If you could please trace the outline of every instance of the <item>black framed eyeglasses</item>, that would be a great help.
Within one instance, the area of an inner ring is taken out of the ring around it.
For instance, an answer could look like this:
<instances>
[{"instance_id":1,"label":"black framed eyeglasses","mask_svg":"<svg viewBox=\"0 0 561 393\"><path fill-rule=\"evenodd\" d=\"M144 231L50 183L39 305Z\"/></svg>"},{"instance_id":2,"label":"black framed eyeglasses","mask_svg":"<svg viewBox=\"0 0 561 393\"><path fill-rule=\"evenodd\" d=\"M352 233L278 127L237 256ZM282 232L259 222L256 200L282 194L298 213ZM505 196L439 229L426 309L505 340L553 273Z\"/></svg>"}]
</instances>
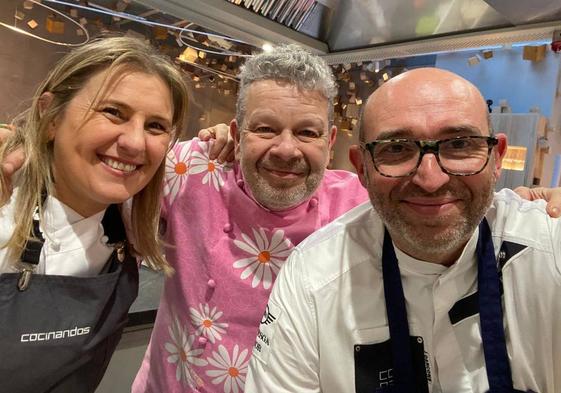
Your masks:
<instances>
[{"instance_id":1,"label":"black framed eyeglasses","mask_svg":"<svg viewBox=\"0 0 561 393\"><path fill-rule=\"evenodd\" d=\"M413 175L419 166L424 155L430 152L434 154L442 171L450 175L459 176L470 176L480 173L487 164L494 146L498 144L498 140L494 137L480 136L461 136L452 138L440 140L384 139L361 144L362 148L370 153L375 168L382 176L391 177L405 177Z\"/></svg>"}]
</instances>

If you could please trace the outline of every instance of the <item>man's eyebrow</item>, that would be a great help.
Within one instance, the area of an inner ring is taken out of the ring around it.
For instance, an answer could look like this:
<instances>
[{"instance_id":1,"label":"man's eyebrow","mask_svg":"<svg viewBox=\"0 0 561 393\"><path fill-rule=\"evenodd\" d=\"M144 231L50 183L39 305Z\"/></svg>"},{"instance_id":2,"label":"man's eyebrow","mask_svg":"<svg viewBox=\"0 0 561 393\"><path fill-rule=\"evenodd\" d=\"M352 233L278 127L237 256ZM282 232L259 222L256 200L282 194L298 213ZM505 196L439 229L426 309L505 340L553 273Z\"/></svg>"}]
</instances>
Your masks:
<instances>
[{"instance_id":1,"label":"man's eyebrow","mask_svg":"<svg viewBox=\"0 0 561 393\"><path fill-rule=\"evenodd\" d=\"M391 139L410 138L408 139L414 138L414 133L411 129L407 128L399 128L397 129L381 131L376 139L382 140L383 139Z\"/></svg>"},{"instance_id":2,"label":"man's eyebrow","mask_svg":"<svg viewBox=\"0 0 561 393\"><path fill-rule=\"evenodd\" d=\"M447 137L465 135L483 135L483 132L477 127L470 125L457 125L453 126L447 126L439 129L436 134L437 136L433 139L438 139L443 137ZM412 139L419 139L415 132L409 128L397 128L399 129L387 130L383 131L379 133L377 139L381 140L384 139L399 139L403 138ZM419 138L422 139L427 139L425 138Z\"/></svg>"},{"instance_id":3,"label":"man's eyebrow","mask_svg":"<svg viewBox=\"0 0 561 393\"><path fill-rule=\"evenodd\" d=\"M450 126L440 129L439 134L446 135L454 135L458 134L467 135L465 134L474 135L483 135L482 130L475 126L471 125L459 125L455 126Z\"/></svg>"},{"instance_id":4,"label":"man's eyebrow","mask_svg":"<svg viewBox=\"0 0 561 393\"><path fill-rule=\"evenodd\" d=\"M247 126L253 126L257 123L266 123L270 125L279 127L283 124L284 120L276 114L271 113L267 112L257 112L252 115L247 121ZM294 126L297 128L314 127L320 127L324 132L327 128L327 124L321 116L312 115L295 122Z\"/></svg>"}]
</instances>

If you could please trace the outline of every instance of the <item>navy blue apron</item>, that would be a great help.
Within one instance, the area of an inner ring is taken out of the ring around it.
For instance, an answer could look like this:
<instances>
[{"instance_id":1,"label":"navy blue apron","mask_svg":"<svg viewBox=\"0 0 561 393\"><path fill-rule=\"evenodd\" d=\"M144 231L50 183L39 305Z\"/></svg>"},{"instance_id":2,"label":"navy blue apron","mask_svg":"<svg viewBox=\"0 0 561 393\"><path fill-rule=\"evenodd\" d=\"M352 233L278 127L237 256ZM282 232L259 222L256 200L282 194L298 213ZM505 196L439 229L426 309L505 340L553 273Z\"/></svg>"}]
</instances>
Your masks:
<instances>
[{"instance_id":1,"label":"navy blue apron","mask_svg":"<svg viewBox=\"0 0 561 393\"><path fill-rule=\"evenodd\" d=\"M508 356L504 331L500 288L501 287L490 229L485 218L479 226L479 237L476 251L478 264L478 276L479 310L484 354L489 385L489 393L523 393L513 388L511 372ZM394 385L382 391L396 393L418 393L422 388L415 385L415 375L405 300L398 263L390 235L386 228L384 238L382 264L385 300L389 327L393 368Z\"/></svg>"},{"instance_id":2,"label":"navy blue apron","mask_svg":"<svg viewBox=\"0 0 561 393\"><path fill-rule=\"evenodd\" d=\"M78 277L54 275L33 274L33 269L38 263L43 242L36 220L34 231L39 241L29 241L22 257L24 268L21 273L5 273L0 275L0 391L10 393L93 393L101 380L126 324L128 311L138 292L138 271L136 260L126 251L125 233L118 209L114 204L107 209L102 222L110 244L117 244L101 274L94 277Z\"/></svg>"}]
</instances>

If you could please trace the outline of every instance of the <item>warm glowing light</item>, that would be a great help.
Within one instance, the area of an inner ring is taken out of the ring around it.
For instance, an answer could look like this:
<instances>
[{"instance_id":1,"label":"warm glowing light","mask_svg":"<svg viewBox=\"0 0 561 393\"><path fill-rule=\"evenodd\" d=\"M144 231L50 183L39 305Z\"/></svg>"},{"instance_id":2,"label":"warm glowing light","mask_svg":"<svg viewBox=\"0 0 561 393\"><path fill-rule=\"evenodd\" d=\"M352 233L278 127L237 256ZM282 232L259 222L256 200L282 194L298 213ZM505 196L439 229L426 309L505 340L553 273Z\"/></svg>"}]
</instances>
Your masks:
<instances>
[{"instance_id":1,"label":"warm glowing light","mask_svg":"<svg viewBox=\"0 0 561 393\"><path fill-rule=\"evenodd\" d=\"M268 43L264 43L266 44L263 44L262 48L264 52L271 52L273 51L273 47L272 44Z\"/></svg>"},{"instance_id":2,"label":"warm glowing light","mask_svg":"<svg viewBox=\"0 0 561 393\"><path fill-rule=\"evenodd\" d=\"M193 62L197 59L198 55L198 51L190 47L187 47L179 57L180 60L184 62Z\"/></svg>"},{"instance_id":3,"label":"warm glowing light","mask_svg":"<svg viewBox=\"0 0 561 393\"><path fill-rule=\"evenodd\" d=\"M502 168L505 169L519 171L524 171L527 151L527 147L517 146L508 146L506 154L502 162Z\"/></svg>"}]
</instances>

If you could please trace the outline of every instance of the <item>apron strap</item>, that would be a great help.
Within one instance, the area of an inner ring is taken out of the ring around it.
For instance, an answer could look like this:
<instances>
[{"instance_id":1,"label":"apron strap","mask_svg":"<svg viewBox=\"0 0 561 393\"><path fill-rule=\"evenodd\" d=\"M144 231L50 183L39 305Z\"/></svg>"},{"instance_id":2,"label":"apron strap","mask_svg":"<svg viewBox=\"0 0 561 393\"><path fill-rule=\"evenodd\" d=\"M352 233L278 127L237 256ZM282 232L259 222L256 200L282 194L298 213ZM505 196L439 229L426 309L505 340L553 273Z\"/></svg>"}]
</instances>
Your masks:
<instances>
[{"instance_id":1,"label":"apron strap","mask_svg":"<svg viewBox=\"0 0 561 393\"><path fill-rule=\"evenodd\" d=\"M20 257L22 269L21 270L21 274L17 284L19 291L25 291L28 287L30 283L32 275L35 271L39 262L41 251L44 243L44 239L39 227L39 219L34 218L32 228L34 239L28 239Z\"/></svg>"},{"instance_id":2,"label":"apron strap","mask_svg":"<svg viewBox=\"0 0 561 393\"><path fill-rule=\"evenodd\" d=\"M477 246L479 307L483 348L490 393L516 393L521 392L513 388L512 378L504 330L501 291L501 286L490 228L485 217L479 225L479 236ZM405 300L398 263L389 232L385 228L382 260L384 291L390 336L394 370L396 381L397 392L402 393L415 392L414 382L414 375Z\"/></svg>"},{"instance_id":3,"label":"apron strap","mask_svg":"<svg viewBox=\"0 0 561 393\"><path fill-rule=\"evenodd\" d=\"M478 272L479 311L486 370L491 393L513 393L513 385L506 344L503 322L502 302L500 290L500 282L490 228L485 218L479 226L479 236L477 246Z\"/></svg>"},{"instance_id":4,"label":"apron strap","mask_svg":"<svg viewBox=\"0 0 561 393\"><path fill-rule=\"evenodd\" d=\"M33 230L33 236L37 239L28 239L20 257L20 260L25 263L34 265L36 266L39 262L40 254L44 243L44 239L41 232L39 228L39 220L35 219L34 218L32 232Z\"/></svg>"},{"instance_id":5,"label":"apron strap","mask_svg":"<svg viewBox=\"0 0 561 393\"><path fill-rule=\"evenodd\" d=\"M108 244L114 244L127 240L126 232L118 205L112 204L107 208L102 220L102 225L104 229L104 233L108 238Z\"/></svg>"},{"instance_id":6,"label":"apron strap","mask_svg":"<svg viewBox=\"0 0 561 393\"><path fill-rule=\"evenodd\" d=\"M383 272L384 292L386 304L386 309L390 334L390 339L395 379L395 391L401 393L413 393L417 391L415 384L415 376L413 366L413 358L410 343L410 338L405 299L401 279L400 272L392 241L387 229L385 229L383 248L382 268Z\"/></svg>"},{"instance_id":7,"label":"apron strap","mask_svg":"<svg viewBox=\"0 0 561 393\"><path fill-rule=\"evenodd\" d=\"M44 242L44 238L39 228L40 222L38 218L34 217L32 230L34 239L28 239L20 257L22 268L20 279L18 281L18 291L25 291L29 285L32 275L35 271L40 259L41 252ZM106 210L101 222L104 230L104 234L108 237L108 244L115 244L117 256L120 262L124 261L125 251L126 232L123 221L117 204L110 204Z\"/></svg>"}]
</instances>

